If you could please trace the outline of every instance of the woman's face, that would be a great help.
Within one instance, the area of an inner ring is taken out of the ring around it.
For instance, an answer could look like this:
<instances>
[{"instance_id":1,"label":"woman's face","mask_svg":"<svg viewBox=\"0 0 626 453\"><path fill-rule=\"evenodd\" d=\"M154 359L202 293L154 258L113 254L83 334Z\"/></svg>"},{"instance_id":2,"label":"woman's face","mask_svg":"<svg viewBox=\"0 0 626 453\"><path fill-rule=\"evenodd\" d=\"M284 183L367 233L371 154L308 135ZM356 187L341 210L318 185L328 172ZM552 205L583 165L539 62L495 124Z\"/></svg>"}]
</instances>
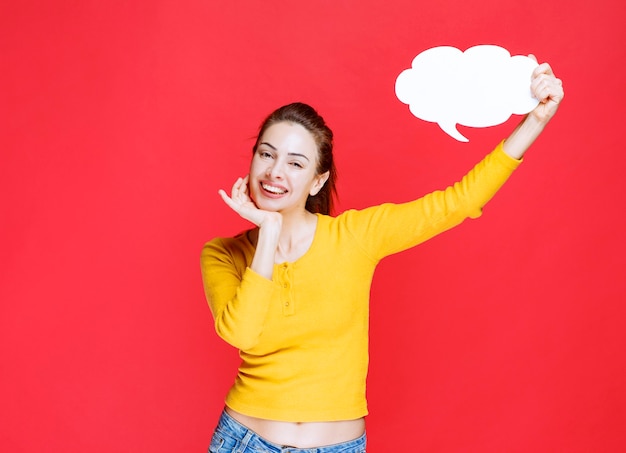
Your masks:
<instances>
[{"instance_id":1,"label":"woman's face","mask_svg":"<svg viewBox=\"0 0 626 453\"><path fill-rule=\"evenodd\" d=\"M285 122L279 122L266 129L260 140L251 162L249 186L250 196L259 209L284 212L304 210L308 196L317 194L328 177L328 172L321 175L317 175L318 149L313 137L302 125Z\"/></svg>"}]
</instances>

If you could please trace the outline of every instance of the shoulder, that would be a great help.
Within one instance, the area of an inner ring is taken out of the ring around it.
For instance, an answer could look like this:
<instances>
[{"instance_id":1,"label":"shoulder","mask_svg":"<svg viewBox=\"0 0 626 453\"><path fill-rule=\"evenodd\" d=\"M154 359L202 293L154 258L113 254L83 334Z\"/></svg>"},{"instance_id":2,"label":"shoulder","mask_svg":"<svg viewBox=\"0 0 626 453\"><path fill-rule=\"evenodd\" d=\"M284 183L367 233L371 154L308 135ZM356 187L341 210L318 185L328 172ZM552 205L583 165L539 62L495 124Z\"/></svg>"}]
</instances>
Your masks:
<instances>
[{"instance_id":1,"label":"shoulder","mask_svg":"<svg viewBox=\"0 0 626 453\"><path fill-rule=\"evenodd\" d=\"M376 205L360 209L348 209L335 216L320 216L320 221L319 225L322 225L322 229L326 229L330 234L338 234L345 237L344 233L349 233L349 236L358 237L364 234L368 235L379 227L378 223L387 221L388 211L396 204L390 203L385 203L380 205Z\"/></svg>"},{"instance_id":2,"label":"shoulder","mask_svg":"<svg viewBox=\"0 0 626 453\"><path fill-rule=\"evenodd\" d=\"M249 238L250 229L241 233L233 237L216 237L204 244L202 251L202 259L215 259L222 260L229 257L236 260L241 259L245 259L246 256L254 253L254 247Z\"/></svg>"},{"instance_id":3,"label":"shoulder","mask_svg":"<svg viewBox=\"0 0 626 453\"><path fill-rule=\"evenodd\" d=\"M390 208L397 205L394 203L382 203L384 204L375 205L363 208L357 209L352 208L345 211L335 217L331 218L331 222L334 222L340 225L349 225L355 221L360 222L367 221L372 218L379 216Z\"/></svg>"}]
</instances>

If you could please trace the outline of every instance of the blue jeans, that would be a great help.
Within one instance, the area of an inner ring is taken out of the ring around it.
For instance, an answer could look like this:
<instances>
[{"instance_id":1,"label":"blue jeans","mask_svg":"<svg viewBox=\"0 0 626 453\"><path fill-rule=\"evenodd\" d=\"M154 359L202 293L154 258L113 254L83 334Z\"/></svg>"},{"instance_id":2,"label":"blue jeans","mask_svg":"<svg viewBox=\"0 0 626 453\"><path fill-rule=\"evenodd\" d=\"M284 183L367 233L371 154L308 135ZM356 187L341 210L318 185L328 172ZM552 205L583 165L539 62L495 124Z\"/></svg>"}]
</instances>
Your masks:
<instances>
[{"instance_id":1,"label":"blue jeans","mask_svg":"<svg viewBox=\"0 0 626 453\"><path fill-rule=\"evenodd\" d=\"M366 435L364 434L357 439L342 443L323 447L303 449L290 447L281 446L270 442L264 439L235 420L224 411L214 432L208 452L211 453L366 453Z\"/></svg>"}]
</instances>

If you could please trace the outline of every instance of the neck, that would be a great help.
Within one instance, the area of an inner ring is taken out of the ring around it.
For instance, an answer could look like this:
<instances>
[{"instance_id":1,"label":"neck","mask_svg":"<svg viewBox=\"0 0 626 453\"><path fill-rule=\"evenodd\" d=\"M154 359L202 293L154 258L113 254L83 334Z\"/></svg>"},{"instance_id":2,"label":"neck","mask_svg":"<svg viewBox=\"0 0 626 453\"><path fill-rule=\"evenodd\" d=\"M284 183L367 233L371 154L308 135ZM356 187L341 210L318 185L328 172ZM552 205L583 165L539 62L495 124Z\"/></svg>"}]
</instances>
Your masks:
<instances>
[{"instance_id":1,"label":"neck","mask_svg":"<svg viewBox=\"0 0 626 453\"><path fill-rule=\"evenodd\" d=\"M303 255L310 247L314 237L317 224L317 216L305 210L289 214L283 214L283 221L279 240L276 253L276 262L294 261Z\"/></svg>"},{"instance_id":2,"label":"neck","mask_svg":"<svg viewBox=\"0 0 626 453\"><path fill-rule=\"evenodd\" d=\"M305 209L301 209L301 210L289 212L281 212L282 218L282 224L281 237L283 232L288 235L292 235L295 231L296 233L300 230L305 226L315 221L316 216Z\"/></svg>"}]
</instances>

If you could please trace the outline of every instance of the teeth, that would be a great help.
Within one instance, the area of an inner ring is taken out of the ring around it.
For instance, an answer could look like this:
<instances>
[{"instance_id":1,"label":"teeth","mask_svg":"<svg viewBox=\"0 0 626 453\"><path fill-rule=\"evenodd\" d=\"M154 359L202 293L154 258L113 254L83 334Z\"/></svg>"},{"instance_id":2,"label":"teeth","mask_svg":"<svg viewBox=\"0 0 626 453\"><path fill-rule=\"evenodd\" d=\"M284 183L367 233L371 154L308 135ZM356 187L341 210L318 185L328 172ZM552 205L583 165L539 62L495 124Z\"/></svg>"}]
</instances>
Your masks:
<instances>
[{"instance_id":1,"label":"teeth","mask_svg":"<svg viewBox=\"0 0 626 453\"><path fill-rule=\"evenodd\" d=\"M262 187L266 190L273 193L277 194L281 194L286 193L286 191L273 186L268 185L266 184L262 184Z\"/></svg>"}]
</instances>

